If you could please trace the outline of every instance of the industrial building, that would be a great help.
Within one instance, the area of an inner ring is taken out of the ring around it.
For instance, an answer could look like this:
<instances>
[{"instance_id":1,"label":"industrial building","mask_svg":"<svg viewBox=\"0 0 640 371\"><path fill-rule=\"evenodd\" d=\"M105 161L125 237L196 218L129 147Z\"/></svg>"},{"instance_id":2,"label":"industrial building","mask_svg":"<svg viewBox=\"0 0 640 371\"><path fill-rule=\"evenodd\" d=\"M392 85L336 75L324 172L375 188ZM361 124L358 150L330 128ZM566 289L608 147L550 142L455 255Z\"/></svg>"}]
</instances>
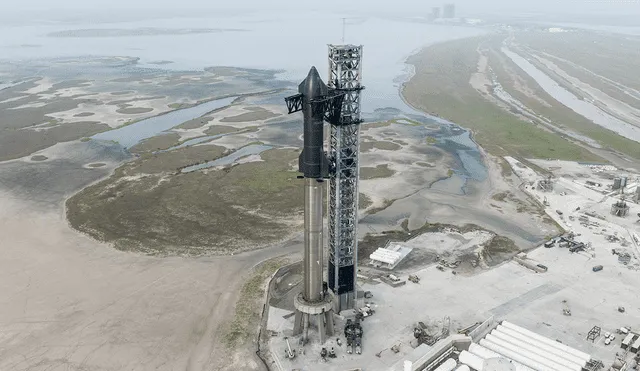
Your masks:
<instances>
[{"instance_id":1,"label":"industrial building","mask_svg":"<svg viewBox=\"0 0 640 371\"><path fill-rule=\"evenodd\" d=\"M475 371L496 370L537 371L577 371L598 369L600 365L599 361L594 361L590 355L554 340L548 338L510 322L504 321L498 324L491 318L480 325L467 336L456 334L437 342L421 357L416 357L395 366L392 370L434 371L470 370Z\"/></svg>"},{"instance_id":2,"label":"industrial building","mask_svg":"<svg viewBox=\"0 0 640 371\"><path fill-rule=\"evenodd\" d=\"M433 7L430 14L429 15L429 19L431 20L435 20L440 18L441 12L441 8L439 7Z\"/></svg>"},{"instance_id":3,"label":"industrial building","mask_svg":"<svg viewBox=\"0 0 640 371\"><path fill-rule=\"evenodd\" d=\"M450 3L443 5L443 18L448 19L456 18L455 17L455 4L451 3Z\"/></svg>"}]
</instances>

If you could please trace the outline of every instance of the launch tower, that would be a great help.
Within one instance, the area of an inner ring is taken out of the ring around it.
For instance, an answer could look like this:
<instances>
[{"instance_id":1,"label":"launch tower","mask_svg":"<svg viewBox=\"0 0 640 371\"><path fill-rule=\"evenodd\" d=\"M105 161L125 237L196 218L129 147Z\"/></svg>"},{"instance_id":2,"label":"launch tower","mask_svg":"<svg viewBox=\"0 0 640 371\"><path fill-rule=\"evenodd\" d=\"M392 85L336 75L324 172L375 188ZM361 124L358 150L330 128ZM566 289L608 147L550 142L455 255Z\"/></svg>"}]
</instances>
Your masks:
<instances>
[{"instance_id":1,"label":"launch tower","mask_svg":"<svg viewBox=\"0 0 640 371\"><path fill-rule=\"evenodd\" d=\"M357 263L358 188L359 174L359 126L362 121L360 108L362 87L361 80L362 45L328 45L329 69L328 87L344 93L339 119L331 124L330 130L329 157L331 168L329 187L328 228L328 285L336 297L335 310L354 309L357 293L356 285Z\"/></svg>"}]
</instances>

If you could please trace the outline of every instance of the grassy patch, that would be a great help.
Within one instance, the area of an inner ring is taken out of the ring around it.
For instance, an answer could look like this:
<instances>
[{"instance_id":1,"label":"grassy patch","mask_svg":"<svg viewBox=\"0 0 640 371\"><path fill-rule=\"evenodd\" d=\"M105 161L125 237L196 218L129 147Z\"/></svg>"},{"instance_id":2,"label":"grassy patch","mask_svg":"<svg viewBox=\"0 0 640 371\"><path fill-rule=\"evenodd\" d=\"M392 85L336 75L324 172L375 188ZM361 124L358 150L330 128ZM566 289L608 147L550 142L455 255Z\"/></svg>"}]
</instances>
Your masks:
<instances>
[{"instance_id":1,"label":"grassy patch","mask_svg":"<svg viewBox=\"0 0 640 371\"><path fill-rule=\"evenodd\" d=\"M221 170L196 171L187 173L177 173L176 168L202 160L210 161L223 156L225 148L209 145L182 149L156 154L147 154L118 168L110 178L84 189L67 201L67 217L73 227L99 240L111 243L119 250L131 250L160 255L181 255L224 254L252 249L281 240L297 230L304 198L303 189L295 171L290 171L288 164L297 158L299 151L289 149L276 149L263 152L261 156L264 161L241 164Z\"/></svg>"},{"instance_id":2,"label":"grassy patch","mask_svg":"<svg viewBox=\"0 0 640 371\"><path fill-rule=\"evenodd\" d=\"M427 136L426 141L427 144L432 145L436 144L438 141L435 137L429 136Z\"/></svg>"},{"instance_id":3,"label":"grassy patch","mask_svg":"<svg viewBox=\"0 0 640 371\"><path fill-rule=\"evenodd\" d=\"M402 148L399 144L387 141L365 141L360 144L360 152L368 152L375 148L376 149L383 150L394 151L398 150Z\"/></svg>"},{"instance_id":4,"label":"grassy patch","mask_svg":"<svg viewBox=\"0 0 640 371\"><path fill-rule=\"evenodd\" d=\"M229 349L235 349L249 341L254 334L254 330L259 326L261 309L260 302L264 296L268 278L280 268L287 264L289 260L285 258L276 258L262 263L253 270L250 277L244 284L240 292L240 296L236 305L233 319L226 330L223 339L225 346Z\"/></svg>"},{"instance_id":5,"label":"grassy patch","mask_svg":"<svg viewBox=\"0 0 640 371\"><path fill-rule=\"evenodd\" d=\"M554 99L528 75L498 50L496 44L496 48L490 55L490 64L503 88L510 94L538 114L550 120L554 126L565 128L593 139L605 148L610 148L636 158L640 158L640 143L634 141L624 137L610 130L604 128L583 117ZM551 76L544 66L539 63L533 63L542 71ZM519 90L515 88L516 84L521 86ZM522 90L529 91L527 95Z\"/></svg>"},{"instance_id":6,"label":"grassy patch","mask_svg":"<svg viewBox=\"0 0 640 371\"><path fill-rule=\"evenodd\" d=\"M497 201L504 202L507 197L509 197L510 192L508 191L503 191L505 192L500 192L493 195L492 198L492 199Z\"/></svg>"},{"instance_id":7,"label":"grassy patch","mask_svg":"<svg viewBox=\"0 0 640 371\"><path fill-rule=\"evenodd\" d=\"M358 199L359 205L359 209L365 209L372 205L373 203L370 197L363 193L359 193L359 197Z\"/></svg>"},{"instance_id":8,"label":"grassy patch","mask_svg":"<svg viewBox=\"0 0 640 371\"><path fill-rule=\"evenodd\" d=\"M393 170L388 168L388 164L384 164L378 165L374 168L372 167L360 167L360 180L367 180L379 178L385 178L393 176L396 172Z\"/></svg>"},{"instance_id":9,"label":"grassy patch","mask_svg":"<svg viewBox=\"0 0 640 371\"><path fill-rule=\"evenodd\" d=\"M385 199L384 198L382 206L372 208L368 210L367 214L375 214L384 210L390 206L392 205L395 200Z\"/></svg>"},{"instance_id":10,"label":"grassy patch","mask_svg":"<svg viewBox=\"0 0 640 371\"><path fill-rule=\"evenodd\" d=\"M146 152L150 152L167 149L179 144L180 136L176 133L166 133L168 134L159 135L151 137L140 142L134 146L129 149L130 152L139 154Z\"/></svg>"},{"instance_id":11,"label":"grassy patch","mask_svg":"<svg viewBox=\"0 0 640 371\"><path fill-rule=\"evenodd\" d=\"M498 156L511 155L528 158L554 158L568 160L601 161L599 157L555 134L525 121L493 104L469 85L469 78L477 71L478 55L476 50L480 44L487 41L488 36L459 40L430 46L411 58L407 61L416 67L416 75L404 85L403 94L406 100L415 107L431 114L442 117L471 129L477 142L490 153Z\"/></svg>"}]
</instances>

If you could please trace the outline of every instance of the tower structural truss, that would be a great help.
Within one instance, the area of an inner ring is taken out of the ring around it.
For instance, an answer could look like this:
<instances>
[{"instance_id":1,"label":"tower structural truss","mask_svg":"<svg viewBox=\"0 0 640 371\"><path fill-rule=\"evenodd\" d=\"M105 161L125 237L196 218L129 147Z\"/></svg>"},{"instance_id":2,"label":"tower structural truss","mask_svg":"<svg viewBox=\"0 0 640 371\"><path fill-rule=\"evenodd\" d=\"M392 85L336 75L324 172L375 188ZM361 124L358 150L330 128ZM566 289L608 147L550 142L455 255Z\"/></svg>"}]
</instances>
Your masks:
<instances>
[{"instance_id":1,"label":"tower structural truss","mask_svg":"<svg viewBox=\"0 0 640 371\"><path fill-rule=\"evenodd\" d=\"M335 308L337 312L346 309L354 309L356 304L357 246L358 205L359 185L359 128L361 121L361 79L362 45L328 45L329 72L328 87L344 93L339 120L331 122L329 150L328 156L331 167L329 186L328 219L328 285L336 297Z\"/></svg>"}]
</instances>

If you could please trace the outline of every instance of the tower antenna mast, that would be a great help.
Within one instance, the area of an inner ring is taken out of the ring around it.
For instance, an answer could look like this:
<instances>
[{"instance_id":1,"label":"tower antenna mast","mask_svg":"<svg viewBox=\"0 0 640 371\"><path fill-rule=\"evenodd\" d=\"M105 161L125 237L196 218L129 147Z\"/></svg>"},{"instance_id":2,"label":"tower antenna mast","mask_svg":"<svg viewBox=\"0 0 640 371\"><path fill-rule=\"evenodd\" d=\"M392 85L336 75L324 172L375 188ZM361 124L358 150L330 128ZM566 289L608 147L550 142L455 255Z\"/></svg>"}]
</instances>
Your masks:
<instances>
[{"instance_id":1,"label":"tower antenna mast","mask_svg":"<svg viewBox=\"0 0 640 371\"><path fill-rule=\"evenodd\" d=\"M346 18L342 18L343 22L342 35L342 44L346 43L345 42L346 23Z\"/></svg>"}]
</instances>

